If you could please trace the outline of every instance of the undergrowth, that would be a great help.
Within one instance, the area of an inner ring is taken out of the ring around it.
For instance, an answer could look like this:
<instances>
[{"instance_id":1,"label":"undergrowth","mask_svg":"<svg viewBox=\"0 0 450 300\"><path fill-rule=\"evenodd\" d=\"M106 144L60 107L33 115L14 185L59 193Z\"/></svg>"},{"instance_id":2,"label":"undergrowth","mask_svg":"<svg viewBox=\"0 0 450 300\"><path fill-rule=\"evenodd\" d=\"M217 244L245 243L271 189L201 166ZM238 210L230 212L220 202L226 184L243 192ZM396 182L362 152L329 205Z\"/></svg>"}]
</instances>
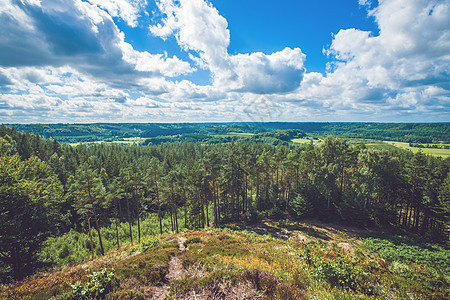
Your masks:
<instances>
[{"instance_id":1,"label":"undergrowth","mask_svg":"<svg viewBox=\"0 0 450 300\"><path fill-rule=\"evenodd\" d=\"M156 289L170 284L169 299L182 299L200 297L211 299L401 299L449 299L449 254L444 247L400 236L351 237L340 231L332 232L324 228L295 226L291 224L277 224L276 230L282 230L281 226L290 226L289 237L284 239L275 238L270 234L256 234L250 227L246 230L212 228L199 231L184 231L186 251L178 251L178 235L165 235L158 237L151 235L143 235L140 245L134 245L95 260L89 264L91 270L79 267L65 269L31 277L23 282L14 284L0 290L0 299L81 299L92 289L93 293L88 297L102 299L150 299ZM178 280L168 281L169 263L173 256L179 256L185 276ZM296 233L301 233L301 240Z\"/></svg>"}]
</instances>

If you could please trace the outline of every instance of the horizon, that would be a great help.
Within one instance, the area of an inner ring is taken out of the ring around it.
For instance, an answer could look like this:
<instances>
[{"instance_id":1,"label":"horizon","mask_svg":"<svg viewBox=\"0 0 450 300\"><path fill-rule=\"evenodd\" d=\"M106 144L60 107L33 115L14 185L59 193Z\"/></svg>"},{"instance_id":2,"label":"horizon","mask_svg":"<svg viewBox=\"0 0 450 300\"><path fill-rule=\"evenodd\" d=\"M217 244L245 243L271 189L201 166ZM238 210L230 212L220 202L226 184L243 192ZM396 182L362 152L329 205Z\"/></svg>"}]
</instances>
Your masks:
<instances>
[{"instance_id":1,"label":"horizon","mask_svg":"<svg viewBox=\"0 0 450 300\"><path fill-rule=\"evenodd\" d=\"M69 124L134 123L244 123L279 122L318 123L449 123L450 117L450 4L448 0L351 0L341 1L323 0L312 2L285 0L280 2L248 0L243 3L229 0L137 0L131 1L101 0L25 1L0 0L0 23L4 29L0 34L0 124Z\"/></svg>"},{"instance_id":2,"label":"horizon","mask_svg":"<svg viewBox=\"0 0 450 300\"><path fill-rule=\"evenodd\" d=\"M234 121L226 121L222 122L212 121L197 122L191 121L193 122L89 122L85 123L81 122L69 123L71 122L45 123L40 122L38 123L0 123L0 125L46 125L89 125L112 124L228 124L232 123L237 124L253 124L251 125L274 123L317 123L315 124L324 123L345 123L368 124L446 124L450 123L449 121L441 121L419 122L389 122L355 121L265 121L261 122L243 121L236 122Z\"/></svg>"}]
</instances>

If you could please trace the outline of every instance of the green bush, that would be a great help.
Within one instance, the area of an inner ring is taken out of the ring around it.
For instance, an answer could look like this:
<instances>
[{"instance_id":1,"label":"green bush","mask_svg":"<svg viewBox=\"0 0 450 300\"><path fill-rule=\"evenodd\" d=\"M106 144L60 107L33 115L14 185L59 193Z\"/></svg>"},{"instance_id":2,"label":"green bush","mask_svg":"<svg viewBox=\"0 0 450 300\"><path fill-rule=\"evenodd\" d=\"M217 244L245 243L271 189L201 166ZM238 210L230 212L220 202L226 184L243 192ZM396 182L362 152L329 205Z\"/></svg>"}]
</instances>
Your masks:
<instances>
[{"instance_id":1,"label":"green bush","mask_svg":"<svg viewBox=\"0 0 450 300\"><path fill-rule=\"evenodd\" d=\"M158 237L154 236L151 236L147 238L142 240L140 246L140 251L143 252L144 252L151 248L158 246L161 242Z\"/></svg>"},{"instance_id":2,"label":"green bush","mask_svg":"<svg viewBox=\"0 0 450 300\"><path fill-rule=\"evenodd\" d=\"M114 271L114 268L109 271L105 268L98 272L94 272L88 275L88 280L85 284L78 280L75 284L71 284L73 295L73 299L100 299L104 298L107 293L111 291L114 286L116 282Z\"/></svg>"},{"instance_id":3,"label":"green bush","mask_svg":"<svg viewBox=\"0 0 450 300\"><path fill-rule=\"evenodd\" d=\"M197 243L202 243L202 239L199 237L191 237L193 238L188 238L184 243L183 245L187 248L190 244Z\"/></svg>"},{"instance_id":4,"label":"green bush","mask_svg":"<svg viewBox=\"0 0 450 300\"><path fill-rule=\"evenodd\" d=\"M315 265L314 273L319 277L325 279L332 287L337 286L350 289L361 292L365 294L372 295L373 291L370 280L364 271L360 264L360 262L341 257L338 257L333 260L323 259L319 260Z\"/></svg>"}]
</instances>

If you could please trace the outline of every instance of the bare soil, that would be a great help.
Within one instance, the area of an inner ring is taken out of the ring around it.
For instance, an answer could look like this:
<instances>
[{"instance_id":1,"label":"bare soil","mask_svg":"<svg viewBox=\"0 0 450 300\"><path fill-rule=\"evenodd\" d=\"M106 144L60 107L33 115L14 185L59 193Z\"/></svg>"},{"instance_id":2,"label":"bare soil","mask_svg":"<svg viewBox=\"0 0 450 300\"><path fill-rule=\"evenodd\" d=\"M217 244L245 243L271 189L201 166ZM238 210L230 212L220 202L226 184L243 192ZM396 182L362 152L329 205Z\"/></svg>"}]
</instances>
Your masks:
<instances>
[{"instance_id":1,"label":"bare soil","mask_svg":"<svg viewBox=\"0 0 450 300\"><path fill-rule=\"evenodd\" d=\"M169 262L169 271L166 277L166 281L163 285L156 288L153 292L151 299L158 299L163 300L168 296L169 292L170 285L176 280L182 279L185 275L182 265L181 260L177 256L173 256ZM186 238L181 236L178 238L179 250L180 252L185 251L184 243L186 240Z\"/></svg>"}]
</instances>

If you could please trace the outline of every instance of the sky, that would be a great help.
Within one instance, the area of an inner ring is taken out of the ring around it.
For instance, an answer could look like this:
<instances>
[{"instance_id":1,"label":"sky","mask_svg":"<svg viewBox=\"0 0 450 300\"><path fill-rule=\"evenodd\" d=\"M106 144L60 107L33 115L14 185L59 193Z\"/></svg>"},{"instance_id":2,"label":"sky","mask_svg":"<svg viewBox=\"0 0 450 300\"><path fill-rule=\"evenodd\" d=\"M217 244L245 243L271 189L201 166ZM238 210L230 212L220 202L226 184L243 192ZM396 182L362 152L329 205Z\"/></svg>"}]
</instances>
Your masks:
<instances>
[{"instance_id":1,"label":"sky","mask_svg":"<svg viewBox=\"0 0 450 300\"><path fill-rule=\"evenodd\" d=\"M0 0L0 123L195 122L262 122L279 121L302 122L450 122L450 0L278 0Z\"/></svg>"}]
</instances>

